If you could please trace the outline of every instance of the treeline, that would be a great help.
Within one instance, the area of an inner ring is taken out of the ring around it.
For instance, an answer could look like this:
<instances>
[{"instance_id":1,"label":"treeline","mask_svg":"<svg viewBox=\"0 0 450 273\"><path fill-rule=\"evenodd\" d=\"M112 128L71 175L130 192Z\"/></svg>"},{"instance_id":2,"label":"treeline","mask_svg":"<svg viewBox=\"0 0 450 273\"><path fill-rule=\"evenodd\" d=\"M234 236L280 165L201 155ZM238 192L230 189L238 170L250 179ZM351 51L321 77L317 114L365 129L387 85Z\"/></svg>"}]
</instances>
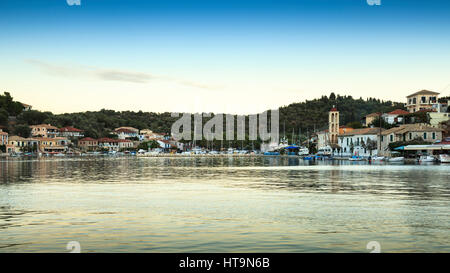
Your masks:
<instances>
[{"instance_id":1,"label":"treeline","mask_svg":"<svg viewBox=\"0 0 450 273\"><path fill-rule=\"evenodd\" d=\"M351 96L343 96L332 93L328 96L322 96L321 98L298 103L294 103L280 108L280 130L284 130L284 124L286 133L290 135L293 129L296 134L300 128L301 133L327 129L328 123L328 111L334 106L338 109L340 116L340 125L350 125L353 127L359 127L362 118L371 113L378 112L390 112L396 109L401 109L406 110L403 103L389 101L384 101L374 98L360 99L355 99Z\"/></svg>"},{"instance_id":2,"label":"treeline","mask_svg":"<svg viewBox=\"0 0 450 273\"><path fill-rule=\"evenodd\" d=\"M113 129L122 126L130 126L139 129L150 129L158 133L170 133L172 124L179 118L172 118L169 112L161 113L106 110L59 114L54 114L50 112L43 112L34 110L28 111L18 110L8 92L6 108L9 115L16 115L15 123L6 129L13 133L26 137L27 133L27 126L46 123L59 127L72 126L84 130L86 136L96 138L108 136ZM390 101L383 101L374 98L362 99L355 99L351 96L342 96L332 93L328 96L323 96L317 99L291 104L280 108L280 137L286 136L292 141L292 131L295 136L294 140L299 139L299 133L304 137L308 134L327 127L329 110L335 105L340 113L340 122L342 126L350 123L357 127L361 118L370 113L377 112L389 112L395 109L404 109L403 104ZM251 145L247 142L235 141L233 145ZM245 123L248 135L248 116ZM203 118L204 123L210 118ZM0 108L3 109L3 103Z\"/></svg>"},{"instance_id":3,"label":"treeline","mask_svg":"<svg viewBox=\"0 0 450 273\"><path fill-rule=\"evenodd\" d=\"M4 94L0 96L0 126L7 126L8 122L9 116L15 116L19 115L22 111L23 110L23 106L20 102L14 101L12 96L11 96L9 92L4 92Z\"/></svg>"}]
</instances>

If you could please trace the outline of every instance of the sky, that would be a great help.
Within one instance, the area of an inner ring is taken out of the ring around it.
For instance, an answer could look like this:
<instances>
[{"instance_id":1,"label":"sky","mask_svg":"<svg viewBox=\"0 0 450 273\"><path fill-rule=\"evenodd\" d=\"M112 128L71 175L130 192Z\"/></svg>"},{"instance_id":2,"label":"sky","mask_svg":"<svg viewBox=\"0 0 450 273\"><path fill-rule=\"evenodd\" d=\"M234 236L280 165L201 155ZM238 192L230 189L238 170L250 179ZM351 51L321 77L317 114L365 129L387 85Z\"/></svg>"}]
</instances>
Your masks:
<instances>
[{"instance_id":1,"label":"sky","mask_svg":"<svg viewBox=\"0 0 450 273\"><path fill-rule=\"evenodd\" d=\"M366 0L298 0L294 1L240 0L81 0L81 5L69 5L66 0L0 0L0 92L7 91L16 99L37 109L59 113L106 109L161 112L204 112L250 114L334 93L366 98L370 97L403 102L408 94L424 89L440 92L441 96L450 95L450 1L444 0L381 0L381 5L369 5Z\"/></svg>"}]
</instances>

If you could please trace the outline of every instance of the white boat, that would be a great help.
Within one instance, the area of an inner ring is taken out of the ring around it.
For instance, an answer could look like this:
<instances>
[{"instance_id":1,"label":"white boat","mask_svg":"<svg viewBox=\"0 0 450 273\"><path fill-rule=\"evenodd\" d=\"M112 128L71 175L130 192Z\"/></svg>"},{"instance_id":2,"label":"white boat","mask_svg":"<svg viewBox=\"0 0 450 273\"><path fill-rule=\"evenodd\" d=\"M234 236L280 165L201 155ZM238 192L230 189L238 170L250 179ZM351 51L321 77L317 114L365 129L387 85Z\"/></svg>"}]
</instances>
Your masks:
<instances>
[{"instance_id":1,"label":"white boat","mask_svg":"<svg viewBox=\"0 0 450 273\"><path fill-rule=\"evenodd\" d=\"M436 160L437 159L433 156L428 155L424 156L420 156L419 161L420 162L435 162Z\"/></svg>"},{"instance_id":2,"label":"white boat","mask_svg":"<svg viewBox=\"0 0 450 273\"><path fill-rule=\"evenodd\" d=\"M450 155L446 154L441 154L439 157L439 161L442 163L450 163Z\"/></svg>"},{"instance_id":3,"label":"white boat","mask_svg":"<svg viewBox=\"0 0 450 273\"><path fill-rule=\"evenodd\" d=\"M300 156L304 156L309 155L309 149L305 147L300 147L298 154Z\"/></svg>"},{"instance_id":4,"label":"white boat","mask_svg":"<svg viewBox=\"0 0 450 273\"><path fill-rule=\"evenodd\" d=\"M371 159L374 161L384 161L385 159L385 157L383 156L376 156Z\"/></svg>"},{"instance_id":5,"label":"white boat","mask_svg":"<svg viewBox=\"0 0 450 273\"><path fill-rule=\"evenodd\" d=\"M389 158L388 161L389 162L404 162L404 157L391 157L393 158Z\"/></svg>"}]
</instances>

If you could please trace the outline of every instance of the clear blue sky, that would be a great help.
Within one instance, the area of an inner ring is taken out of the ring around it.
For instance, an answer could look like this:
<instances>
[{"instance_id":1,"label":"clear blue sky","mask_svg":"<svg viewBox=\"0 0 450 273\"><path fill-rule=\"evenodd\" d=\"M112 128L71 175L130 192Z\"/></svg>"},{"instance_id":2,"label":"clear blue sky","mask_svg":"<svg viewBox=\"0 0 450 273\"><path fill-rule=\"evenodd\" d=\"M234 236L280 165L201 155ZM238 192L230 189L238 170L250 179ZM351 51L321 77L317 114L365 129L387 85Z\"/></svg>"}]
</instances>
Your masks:
<instances>
[{"instance_id":1,"label":"clear blue sky","mask_svg":"<svg viewBox=\"0 0 450 273\"><path fill-rule=\"evenodd\" d=\"M370 6L363 0L298 0L294 1L174 0L81 0L81 6L69 6L65 0L1 0L0 7L0 90L8 91L22 101L42 110L69 112L105 108L121 110L168 111L202 110L218 112L225 111L249 113L321 96L332 92L351 95L403 101L406 95L422 89L428 89L450 95L450 1L381 0L381 6Z\"/></svg>"}]
</instances>

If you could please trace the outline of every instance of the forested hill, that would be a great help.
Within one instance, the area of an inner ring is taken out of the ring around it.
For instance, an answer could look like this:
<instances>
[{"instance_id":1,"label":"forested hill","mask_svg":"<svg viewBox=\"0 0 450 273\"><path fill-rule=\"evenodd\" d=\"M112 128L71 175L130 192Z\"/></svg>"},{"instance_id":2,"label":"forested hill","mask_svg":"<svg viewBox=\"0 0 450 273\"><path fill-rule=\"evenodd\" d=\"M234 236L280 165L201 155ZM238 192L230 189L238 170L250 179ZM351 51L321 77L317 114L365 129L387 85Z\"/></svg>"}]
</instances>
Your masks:
<instances>
[{"instance_id":1,"label":"forested hill","mask_svg":"<svg viewBox=\"0 0 450 273\"><path fill-rule=\"evenodd\" d=\"M340 115L340 125L346 125L353 122L360 122L361 119L368 114L376 112L389 112L396 109L401 109L406 110L403 103L388 101L383 101L374 98L362 99L363 98L355 99L351 96L343 96L332 93L328 96L323 96L320 98L298 103L293 103L287 106L280 107L280 130L284 130L284 123L285 125L287 134L292 132L292 128L297 133L299 127L304 133L304 130L325 129L328 123L328 113L334 105L338 110Z\"/></svg>"},{"instance_id":2,"label":"forested hill","mask_svg":"<svg viewBox=\"0 0 450 273\"><path fill-rule=\"evenodd\" d=\"M5 119L1 119L3 128L11 133L26 136L26 126L44 123L49 123L57 127L72 126L86 131L86 135L94 138L106 136L113 129L122 126L131 126L140 129L149 128L155 132L164 133L169 133L171 129L171 125L178 118L172 118L169 113L138 112L126 111L102 110L97 111L61 114L56 115L49 112L33 111L13 112L17 116L13 124L5 124ZM381 101L377 99L370 98L365 100L361 99L355 99L350 96L342 96L331 93L330 96L324 96L318 99L310 100L303 102L291 104L280 108L280 131L282 135L285 129L287 135L290 135L293 129L296 135L300 129L303 134L308 130L311 133L314 128L317 130L326 128L328 120L328 111L335 105L338 109L340 113L340 121L341 125L345 125L351 122L359 122L361 118L367 114L375 112L388 112L397 108L404 109L402 103L394 103L390 101ZM8 101L1 105L2 108L8 107L11 103L17 106L8 96ZM7 112L11 115L12 111L3 111L3 115Z\"/></svg>"}]
</instances>

